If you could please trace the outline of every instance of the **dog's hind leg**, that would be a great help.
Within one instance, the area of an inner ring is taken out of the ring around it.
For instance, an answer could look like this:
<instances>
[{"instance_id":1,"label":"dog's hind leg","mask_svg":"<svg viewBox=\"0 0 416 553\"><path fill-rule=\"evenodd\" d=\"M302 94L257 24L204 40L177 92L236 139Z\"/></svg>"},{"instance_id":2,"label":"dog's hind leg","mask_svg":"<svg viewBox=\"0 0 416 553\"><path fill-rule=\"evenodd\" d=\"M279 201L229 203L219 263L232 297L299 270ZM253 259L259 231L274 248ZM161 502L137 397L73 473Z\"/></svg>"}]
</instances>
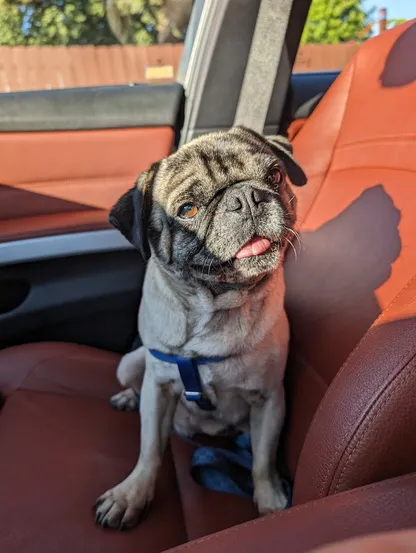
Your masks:
<instances>
[{"instance_id":1,"label":"dog's hind leg","mask_svg":"<svg viewBox=\"0 0 416 553\"><path fill-rule=\"evenodd\" d=\"M137 397L137 393L140 392L143 380L145 368L145 353L146 351L144 347L139 348L123 356L117 369L117 376L119 381L126 389L111 397L110 402L113 407L120 411L132 411L137 410L138 406Z\"/></svg>"},{"instance_id":2,"label":"dog's hind leg","mask_svg":"<svg viewBox=\"0 0 416 553\"><path fill-rule=\"evenodd\" d=\"M110 399L110 403L113 408L119 411L127 411L125 412L136 411L138 408L138 401L136 393L133 388L128 388L114 395Z\"/></svg>"}]
</instances>

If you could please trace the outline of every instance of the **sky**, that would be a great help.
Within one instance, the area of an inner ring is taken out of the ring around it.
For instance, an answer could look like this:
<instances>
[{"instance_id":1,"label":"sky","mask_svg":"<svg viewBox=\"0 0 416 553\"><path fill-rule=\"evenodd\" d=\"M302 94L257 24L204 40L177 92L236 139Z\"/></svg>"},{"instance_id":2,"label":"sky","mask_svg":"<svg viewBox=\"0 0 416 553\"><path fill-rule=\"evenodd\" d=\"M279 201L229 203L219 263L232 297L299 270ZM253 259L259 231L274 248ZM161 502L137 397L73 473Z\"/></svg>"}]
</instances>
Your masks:
<instances>
[{"instance_id":1,"label":"sky","mask_svg":"<svg viewBox=\"0 0 416 553\"><path fill-rule=\"evenodd\" d=\"M390 19L400 18L411 19L416 18L416 0L364 0L363 4L365 9L368 10L374 6L378 9L379 8L387 8L387 18Z\"/></svg>"}]
</instances>

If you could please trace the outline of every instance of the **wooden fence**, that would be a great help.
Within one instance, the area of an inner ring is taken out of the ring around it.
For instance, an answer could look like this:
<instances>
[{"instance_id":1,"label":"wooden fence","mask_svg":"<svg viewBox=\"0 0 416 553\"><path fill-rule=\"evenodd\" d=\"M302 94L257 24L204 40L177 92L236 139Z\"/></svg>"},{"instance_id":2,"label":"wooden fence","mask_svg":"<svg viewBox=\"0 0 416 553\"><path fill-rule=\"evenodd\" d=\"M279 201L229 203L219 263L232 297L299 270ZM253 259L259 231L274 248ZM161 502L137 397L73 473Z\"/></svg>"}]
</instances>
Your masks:
<instances>
[{"instance_id":1,"label":"wooden fence","mask_svg":"<svg viewBox=\"0 0 416 553\"><path fill-rule=\"evenodd\" d=\"M337 44L325 44L315 45L313 44L300 46L297 55L294 67L294 72L307 72L318 71L339 70L344 68L359 48L359 44L354 42Z\"/></svg>"},{"instance_id":2,"label":"wooden fence","mask_svg":"<svg viewBox=\"0 0 416 553\"><path fill-rule=\"evenodd\" d=\"M142 46L111 46L105 47L85 46L57 47L0 47L0 92L47 89L149 82L168 82L175 79L183 48L182 44L168 45ZM305 45L300 47L297 57L294 70L299 72L341 69L346 65L358 48L355 42L333 45Z\"/></svg>"}]
</instances>

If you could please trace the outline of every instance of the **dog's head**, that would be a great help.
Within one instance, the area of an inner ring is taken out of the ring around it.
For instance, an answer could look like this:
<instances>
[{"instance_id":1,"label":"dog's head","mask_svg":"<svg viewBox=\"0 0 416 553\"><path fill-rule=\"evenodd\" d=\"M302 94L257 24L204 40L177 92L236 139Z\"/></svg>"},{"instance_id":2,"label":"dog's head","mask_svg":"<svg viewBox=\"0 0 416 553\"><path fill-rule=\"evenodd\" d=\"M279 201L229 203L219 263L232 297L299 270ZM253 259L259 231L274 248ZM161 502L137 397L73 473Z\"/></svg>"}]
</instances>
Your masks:
<instances>
[{"instance_id":1,"label":"dog's head","mask_svg":"<svg viewBox=\"0 0 416 553\"><path fill-rule=\"evenodd\" d=\"M154 255L161 264L180 279L204 283L214 289L219 285L238 286L249 285L275 270L280 261L295 221L295 200L286 179L287 174L294 185L306 184L305 175L292 156L290 145L284 140L268 140L243 126L226 131L205 135L185 145L172 155L153 165L139 177L134 187L121 197L110 213L110 221L147 259Z\"/></svg>"}]
</instances>

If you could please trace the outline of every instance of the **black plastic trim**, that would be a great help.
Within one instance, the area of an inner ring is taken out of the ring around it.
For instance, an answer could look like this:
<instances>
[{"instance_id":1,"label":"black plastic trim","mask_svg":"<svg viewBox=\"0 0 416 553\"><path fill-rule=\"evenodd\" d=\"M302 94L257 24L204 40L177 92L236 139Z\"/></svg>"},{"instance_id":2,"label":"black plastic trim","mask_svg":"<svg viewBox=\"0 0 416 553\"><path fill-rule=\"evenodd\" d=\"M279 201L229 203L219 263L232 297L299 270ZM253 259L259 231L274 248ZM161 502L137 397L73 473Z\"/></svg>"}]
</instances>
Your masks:
<instances>
[{"instance_id":1,"label":"black plastic trim","mask_svg":"<svg viewBox=\"0 0 416 553\"><path fill-rule=\"evenodd\" d=\"M168 126L176 129L179 121L181 122L184 99L184 91L182 85L177 82L163 85L145 84L62 89L53 90L30 91L0 94L0 132L19 132L85 130Z\"/></svg>"}]
</instances>

